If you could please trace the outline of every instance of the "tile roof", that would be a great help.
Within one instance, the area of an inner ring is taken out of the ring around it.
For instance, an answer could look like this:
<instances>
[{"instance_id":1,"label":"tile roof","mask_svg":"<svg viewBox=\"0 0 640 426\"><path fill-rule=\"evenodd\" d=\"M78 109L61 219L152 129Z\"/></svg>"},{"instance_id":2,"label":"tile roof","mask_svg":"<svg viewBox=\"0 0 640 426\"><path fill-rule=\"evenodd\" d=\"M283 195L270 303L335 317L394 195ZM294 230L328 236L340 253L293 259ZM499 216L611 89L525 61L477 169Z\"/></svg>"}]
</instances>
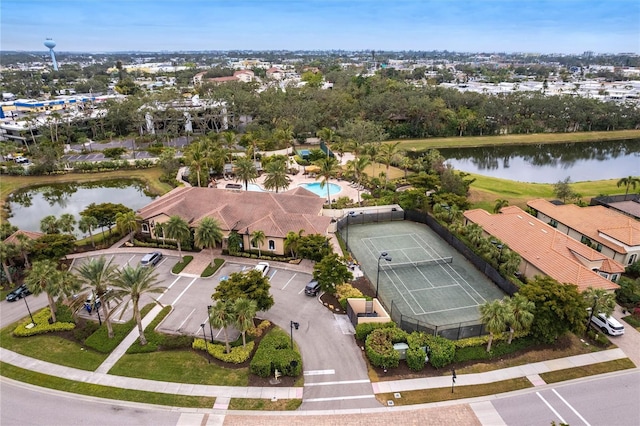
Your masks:
<instances>
[{"instance_id":1,"label":"tile roof","mask_svg":"<svg viewBox=\"0 0 640 426\"><path fill-rule=\"evenodd\" d=\"M574 204L562 205L555 205L543 199L537 199L527 202L528 206L575 230L591 239L619 253L625 254L628 252L623 245L630 246L640 246L640 223L634 219L603 206L596 206L580 207ZM618 241L618 243L610 239Z\"/></svg>"},{"instance_id":2,"label":"tile roof","mask_svg":"<svg viewBox=\"0 0 640 426\"><path fill-rule=\"evenodd\" d=\"M18 237L18 235L25 235L28 239L35 240L46 234L40 232L36 232L23 230L18 230L12 234L3 241L6 243L11 244L15 244L19 242Z\"/></svg>"},{"instance_id":3,"label":"tile roof","mask_svg":"<svg viewBox=\"0 0 640 426\"><path fill-rule=\"evenodd\" d=\"M266 236L284 238L288 232L304 229L307 234L325 234L332 218L321 215L324 199L301 187L282 193L246 191L233 191L215 188L179 187L139 210L138 214L145 220L149 220L164 216L178 215L188 221L191 227L197 226L201 219L208 216L217 220L223 231L237 230L239 232L262 230Z\"/></svg>"},{"instance_id":4,"label":"tile roof","mask_svg":"<svg viewBox=\"0 0 640 426\"><path fill-rule=\"evenodd\" d=\"M577 285L579 290L583 291L590 287L611 290L618 289L618 285L604 278L581 263L580 256L588 262L602 261L602 265L608 269L624 269L620 264L606 257L600 253L573 239L527 213L515 206L503 207L500 214L491 214L484 210L478 209L466 211L464 215L468 220L482 226L484 231L504 242L527 262L559 282Z\"/></svg>"}]
</instances>

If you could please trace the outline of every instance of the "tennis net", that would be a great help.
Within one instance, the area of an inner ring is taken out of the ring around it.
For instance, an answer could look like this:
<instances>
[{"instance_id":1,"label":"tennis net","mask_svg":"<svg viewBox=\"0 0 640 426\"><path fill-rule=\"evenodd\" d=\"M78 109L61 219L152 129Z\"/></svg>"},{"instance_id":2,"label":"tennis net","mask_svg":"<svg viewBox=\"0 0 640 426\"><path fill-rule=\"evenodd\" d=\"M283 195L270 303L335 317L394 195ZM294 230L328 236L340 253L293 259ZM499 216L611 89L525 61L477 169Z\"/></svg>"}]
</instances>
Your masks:
<instances>
[{"instance_id":1,"label":"tennis net","mask_svg":"<svg viewBox=\"0 0 640 426\"><path fill-rule=\"evenodd\" d=\"M429 266L436 265L449 264L453 262L453 257L443 257L445 258L440 258L424 260L408 262L396 263L380 263L380 270L390 270L408 268L419 268L423 266Z\"/></svg>"}]
</instances>

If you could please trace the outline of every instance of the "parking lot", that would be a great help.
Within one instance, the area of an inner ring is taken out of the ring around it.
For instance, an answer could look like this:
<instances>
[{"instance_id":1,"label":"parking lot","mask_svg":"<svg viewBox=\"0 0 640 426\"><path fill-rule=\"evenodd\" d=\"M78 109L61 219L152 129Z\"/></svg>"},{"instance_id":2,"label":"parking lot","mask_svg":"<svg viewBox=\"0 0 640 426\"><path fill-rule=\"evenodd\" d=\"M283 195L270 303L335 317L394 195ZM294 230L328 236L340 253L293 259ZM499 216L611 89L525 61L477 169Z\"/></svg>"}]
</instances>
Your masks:
<instances>
[{"instance_id":1,"label":"parking lot","mask_svg":"<svg viewBox=\"0 0 640 426\"><path fill-rule=\"evenodd\" d=\"M171 270L178 260L178 256L165 256L154 268L162 285L168 289L160 295L154 295L163 306L172 305L172 312L160 323L159 330L166 333L191 335L201 337L205 335L210 339L211 333L216 340L225 340L221 331L209 326L207 311L208 306L213 304L211 297L220 281L232 273L252 269L257 262L247 263L226 262L212 277L205 278L172 274ZM314 298L304 296L304 288L311 278L311 274L288 270L271 261L271 267L267 275L271 284L271 293L278 304L282 303L289 307L302 310L305 303L317 303ZM111 260L116 266L138 265L144 253L119 253L107 256L107 260ZM116 309L112 317L115 322L124 322L132 318L132 306L122 306ZM240 333L230 328L226 331L230 340L235 340ZM140 302L140 308L152 302L151 296L143 296ZM75 259L73 266L77 267L91 258ZM97 318L95 312L90 314L83 310L80 316Z\"/></svg>"}]
</instances>

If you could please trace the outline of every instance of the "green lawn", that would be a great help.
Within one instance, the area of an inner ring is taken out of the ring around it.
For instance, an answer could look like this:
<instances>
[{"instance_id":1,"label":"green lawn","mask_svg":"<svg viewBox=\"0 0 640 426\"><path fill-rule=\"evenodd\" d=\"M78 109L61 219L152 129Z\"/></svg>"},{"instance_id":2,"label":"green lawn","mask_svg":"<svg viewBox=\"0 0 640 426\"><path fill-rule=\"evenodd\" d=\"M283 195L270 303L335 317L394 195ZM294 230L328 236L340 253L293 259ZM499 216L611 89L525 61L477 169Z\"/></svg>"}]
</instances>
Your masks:
<instances>
[{"instance_id":1,"label":"green lawn","mask_svg":"<svg viewBox=\"0 0 640 426\"><path fill-rule=\"evenodd\" d=\"M125 354L108 373L110 374L154 380L172 382L210 385L231 386L247 386L249 373L248 367L235 369L218 367L215 363L208 364L206 359L192 351L176 350L147 353L133 354Z\"/></svg>"},{"instance_id":2,"label":"green lawn","mask_svg":"<svg viewBox=\"0 0 640 426\"><path fill-rule=\"evenodd\" d=\"M636 367L634 363L628 358L621 359L594 364L543 373L539 376L547 383L553 383L570 380L583 377L627 369L631 369Z\"/></svg>"},{"instance_id":3,"label":"green lawn","mask_svg":"<svg viewBox=\"0 0 640 426\"><path fill-rule=\"evenodd\" d=\"M17 324L17 323L4 328L0 332L0 346L20 354L37 359L65 366L72 367L84 370L93 371L107 358L108 354L101 354L92 350L85 348L81 345L61 337L50 335L39 335L28 337L18 338L11 335Z\"/></svg>"},{"instance_id":4,"label":"green lawn","mask_svg":"<svg viewBox=\"0 0 640 426\"><path fill-rule=\"evenodd\" d=\"M215 398L211 397L178 395L136 390L131 390L93 384L78 382L26 370L0 361L0 375L18 381L38 386L77 394L124 401L128 401L177 407L202 408L210 409L215 404Z\"/></svg>"}]
</instances>

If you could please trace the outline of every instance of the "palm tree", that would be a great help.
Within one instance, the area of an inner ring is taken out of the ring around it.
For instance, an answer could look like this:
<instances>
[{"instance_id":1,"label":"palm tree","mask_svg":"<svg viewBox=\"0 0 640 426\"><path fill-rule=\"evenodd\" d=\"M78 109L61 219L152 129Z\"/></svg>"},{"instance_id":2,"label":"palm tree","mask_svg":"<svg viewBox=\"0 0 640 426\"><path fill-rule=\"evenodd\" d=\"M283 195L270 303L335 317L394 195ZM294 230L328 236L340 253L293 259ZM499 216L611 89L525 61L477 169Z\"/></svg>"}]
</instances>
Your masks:
<instances>
[{"instance_id":1,"label":"palm tree","mask_svg":"<svg viewBox=\"0 0 640 426\"><path fill-rule=\"evenodd\" d=\"M257 301L244 298L239 298L234 302L233 309L235 313L235 324L241 333L243 341L243 347L246 347L246 333L253 325L253 319L257 311Z\"/></svg>"},{"instance_id":2,"label":"palm tree","mask_svg":"<svg viewBox=\"0 0 640 426\"><path fill-rule=\"evenodd\" d=\"M329 179L335 176L339 168L337 160L333 157L327 156L313 163L321 168L316 179L321 178L323 179L320 184L321 189L325 186L327 187L327 196L329 204L329 209L331 209L331 201L330 192Z\"/></svg>"},{"instance_id":3,"label":"palm tree","mask_svg":"<svg viewBox=\"0 0 640 426\"><path fill-rule=\"evenodd\" d=\"M130 242L133 243L134 235L138 228L138 221L139 217L137 217L134 211L129 211L125 213L119 211L115 217L116 222L116 226L118 230L121 234L130 234Z\"/></svg>"},{"instance_id":4,"label":"palm tree","mask_svg":"<svg viewBox=\"0 0 640 426\"><path fill-rule=\"evenodd\" d=\"M93 248L95 248L95 241L92 232L93 229L97 228L98 222L96 218L92 216L82 216L78 222L78 227L80 231L84 233L88 232L90 237Z\"/></svg>"},{"instance_id":5,"label":"palm tree","mask_svg":"<svg viewBox=\"0 0 640 426\"><path fill-rule=\"evenodd\" d=\"M511 313L508 306L500 300L492 300L494 301L489 301L480 306L481 320L490 334L487 348L487 352L490 351L494 335L494 334L503 332L506 328L507 323L514 323L511 317Z\"/></svg>"},{"instance_id":6,"label":"palm tree","mask_svg":"<svg viewBox=\"0 0 640 426\"><path fill-rule=\"evenodd\" d=\"M182 261L184 260L182 254L181 247L181 243L188 240L191 232L187 222L178 215L172 215L168 221L164 222L163 229L165 231L167 238L175 240L177 244L177 246L181 260Z\"/></svg>"},{"instance_id":7,"label":"palm tree","mask_svg":"<svg viewBox=\"0 0 640 426\"><path fill-rule=\"evenodd\" d=\"M2 260L2 264L5 275L10 285L13 285L13 279L9 268L9 264L8 260L12 258L18 254L18 250L15 244L7 243L3 241L0 241L0 257Z\"/></svg>"},{"instance_id":8,"label":"palm tree","mask_svg":"<svg viewBox=\"0 0 640 426\"><path fill-rule=\"evenodd\" d=\"M398 147L400 144L400 142L393 143L386 143L382 145L379 149L378 157L380 162L386 165L385 184L388 183L388 178L390 166L391 164L399 153Z\"/></svg>"},{"instance_id":9,"label":"palm tree","mask_svg":"<svg viewBox=\"0 0 640 426\"><path fill-rule=\"evenodd\" d=\"M117 272L117 266L112 264L112 259L107 262L103 255L99 258L93 258L88 262L83 264L76 269L80 277L81 282L89 286L101 302L101 307L108 332L108 336L110 339L114 337L113 329L107 309L107 302L106 297L109 287L115 279Z\"/></svg>"},{"instance_id":10,"label":"palm tree","mask_svg":"<svg viewBox=\"0 0 640 426\"><path fill-rule=\"evenodd\" d=\"M232 230L229 234L227 238L227 244L228 250L230 254L235 254L240 250L243 239L241 235L236 231Z\"/></svg>"},{"instance_id":11,"label":"palm tree","mask_svg":"<svg viewBox=\"0 0 640 426\"><path fill-rule=\"evenodd\" d=\"M355 180L358 184L357 190L358 204L361 205L360 193L361 193L359 185L363 183L364 171L370 164L370 158L367 156L361 156L363 157L356 158L347 162L347 166L348 170L352 171L354 175Z\"/></svg>"},{"instance_id":12,"label":"palm tree","mask_svg":"<svg viewBox=\"0 0 640 426\"><path fill-rule=\"evenodd\" d=\"M58 228L63 232L72 235L75 228L76 220L73 215L68 213L63 213L60 217L57 222Z\"/></svg>"},{"instance_id":13,"label":"palm tree","mask_svg":"<svg viewBox=\"0 0 640 426\"><path fill-rule=\"evenodd\" d=\"M282 159L278 159L270 162L266 165L265 170L267 175L264 181L264 188L268 190L275 190L277 194L279 189L287 189L291 182L291 178L287 174L286 160Z\"/></svg>"},{"instance_id":14,"label":"palm tree","mask_svg":"<svg viewBox=\"0 0 640 426\"><path fill-rule=\"evenodd\" d=\"M227 331L227 327L235 322L235 315L233 310L233 306L230 302L224 301L219 301L214 305L210 307L209 314L209 319L210 323L214 328L222 330L224 335L226 348L226 353L230 353L230 348Z\"/></svg>"},{"instance_id":15,"label":"palm tree","mask_svg":"<svg viewBox=\"0 0 640 426\"><path fill-rule=\"evenodd\" d=\"M217 243L222 242L223 236L220 226L216 220L210 217L206 217L201 220L195 231L195 243L198 248L207 248L211 250L211 264L213 267L214 261L214 254L213 250L217 244Z\"/></svg>"},{"instance_id":16,"label":"palm tree","mask_svg":"<svg viewBox=\"0 0 640 426\"><path fill-rule=\"evenodd\" d=\"M582 293L590 310L586 329L588 330L593 315L598 315L599 313L603 313L608 316L612 313L615 307L615 295L604 290L590 287Z\"/></svg>"},{"instance_id":17,"label":"palm tree","mask_svg":"<svg viewBox=\"0 0 640 426\"><path fill-rule=\"evenodd\" d=\"M517 293L512 298L506 297L505 302L511 312L511 320L508 324L510 333L509 335L508 344L511 344L515 332L527 330L531 327L534 317L535 303L531 301L521 294Z\"/></svg>"},{"instance_id":18,"label":"palm tree","mask_svg":"<svg viewBox=\"0 0 640 426\"><path fill-rule=\"evenodd\" d=\"M251 237L250 241L251 245L258 248L259 253L259 257L261 257L261 246L264 242L266 238L264 231L260 230L256 230L251 233Z\"/></svg>"},{"instance_id":19,"label":"palm tree","mask_svg":"<svg viewBox=\"0 0 640 426\"><path fill-rule=\"evenodd\" d=\"M412 159L406 156L404 156L400 159L399 164L399 166L403 169L404 173L404 178L407 179L408 175L408 170L413 164L414 163Z\"/></svg>"},{"instance_id":20,"label":"palm tree","mask_svg":"<svg viewBox=\"0 0 640 426\"><path fill-rule=\"evenodd\" d=\"M285 247L291 251L292 257L297 258L298 243L301 238L305 230L301 229L297 233L293 231L289 231L286 236L284 243Z\"/></svg>"},{"instance_id":21,"label":"palm tree","mask_svg":"<svg viewBox=\"0 0 640 426\"><path fill-rule=\"evenodd\" d=\"M59 271L55 262L45 259L46 260L35 261L25 277L24 282L29 290L35 295L39 295L43 292L47 293L49 307L51 312L52 322L56 322L56 306L54 297L64 294L71 294L75 289L79 288L77 280L67 271Z\"/></svg>"},{"instance_id":22,"label":"palm tree","mask_svg":"<svg viewBox=\"0 0 640 426\"><path fill-rule=\"evenodd\" d=\"M623 184L626 188L625 195L625 200L628 193L631 186L635 191L636 187L636 186L640 184L640 177L637 177L629 176L619 180L617 183L617 187L621 187Z\"/></svg>"},{"instance_id":23,"label":"palm tree","mask_svg":"<svg viewBox=\"0 0 640 426\"><path fill-rule=\"evenodd\" d=\"M245 188L248 192L248 183L254 183L257 177L258 177L258 173L254 163L249 158L245 157L240 157L236 159L234 166L234 172L236 176L236 181L243 181Z\"/></svg>"},{"instance_id":24,"label":"palm tree","mask_svg":"<svg viewBox=\"0 0 640 426\"><path fill-rule=\"evenodd\" d=\"M23 233L16 234L17 242L16 247L20 254L23 258L25 267L28 268L31 266L28 255L32 249L34 244L34 240L33 240Z\"/></svg>"},{"instance_id":25,"label":"palm tree","mask_svg":"<svg viewBox=\"0 0 640 426\"><path fill-rule=\"evenodd\" d=\"M139 265L135 267L126 266L117 271L113 280L113 287L111 298L120 301L116 308L125 302L125 306L121 313L124 313L130 302L133 307L133 315L136 322L139 333L139 343L143 346L147 344L142 325L142 320L139 305L140 298L144 295L162 293L165 291L165 287L158 286L159 282L154 269ZM154 303L159 303L155 298Z\"/></svg>"},{"instance_id":26,"label":"palm tree","mask_svg":"<svg viewBox=\"0 0 640 426\"><path fill-rule=\"evenodd\" d=\"M189 164L189 171L195 171L197 176L197 184L199 188L201 185L201 180L200 175L204 168L208 173L208 164L209 160L207 156L206 142L199 140L191 143L186 150L185 155L186 164Z\"/></svg>"},{"instance_id":27,"label":"palm tree","mask_svg":"<svg viewBox=\"0 0 640 426\"><path fill-rule=\"evenodd\" d=\"M505 199L497 199L496 198L495 203L493 210L493 213L500 213L501 209L509 205L509 201Z\"/></svg>"},{"instance_id":28,"label":"palm tree","mask_svg":"<svg viewBox=\"0 0 640 426\"><path fill-rule=\"evenodd\" d=\"M60 233L59 224L57 218L53 215L49 215L40 220L40 228L43 233L50 234L56 234Z\"/></svg>"}]
</instances>

